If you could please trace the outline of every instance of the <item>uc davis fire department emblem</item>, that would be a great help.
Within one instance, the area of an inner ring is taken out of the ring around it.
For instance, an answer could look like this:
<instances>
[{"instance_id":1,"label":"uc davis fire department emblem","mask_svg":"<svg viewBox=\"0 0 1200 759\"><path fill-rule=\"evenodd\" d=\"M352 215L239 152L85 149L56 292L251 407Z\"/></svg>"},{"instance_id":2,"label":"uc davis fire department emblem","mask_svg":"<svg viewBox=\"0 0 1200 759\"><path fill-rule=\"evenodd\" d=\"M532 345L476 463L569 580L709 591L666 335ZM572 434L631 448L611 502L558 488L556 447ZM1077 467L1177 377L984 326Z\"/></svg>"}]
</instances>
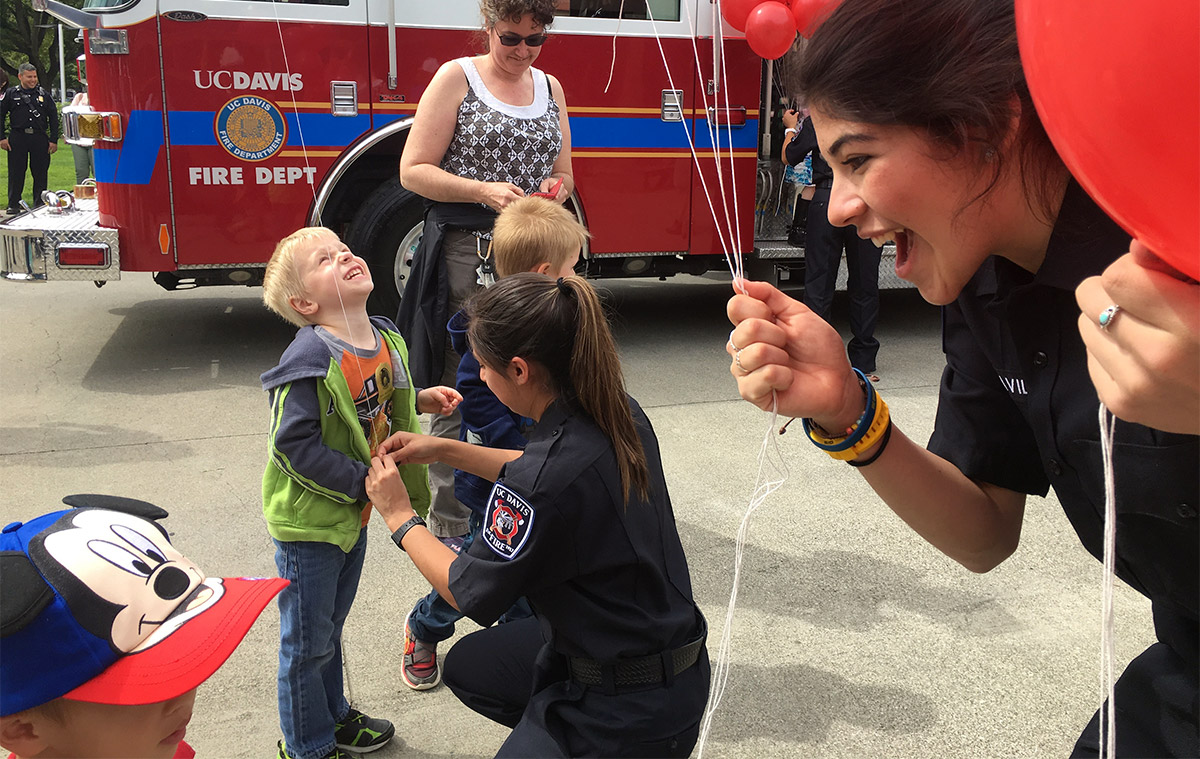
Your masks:
<instances>
[{"instance_id":1,"label":"uc davis fire department emblem","mask_svg":"<svg viewBox=\"0 0 1200 759\"><path fill-rule=\"evenodd\" d=\"M217 112L215 130L218 141L234 157L247 161L261 161L269 158L279 151L286 141L286 122L281 112L271 101L255 96L240 96L229 101Z\"/></svg>"},{"instance_id":2,"label":"uc davis fire department emblem","mask_svg":"<svg viewBox=\"0 0 1200 759\"><path fill-rule=\"evenodd\" d=\"M492 490L482 532L483 541L498 555L509 560L514 559L529 537L534 515L532 508L521 497L501 483L497 483Z\"/></svg>"}]
</instances>

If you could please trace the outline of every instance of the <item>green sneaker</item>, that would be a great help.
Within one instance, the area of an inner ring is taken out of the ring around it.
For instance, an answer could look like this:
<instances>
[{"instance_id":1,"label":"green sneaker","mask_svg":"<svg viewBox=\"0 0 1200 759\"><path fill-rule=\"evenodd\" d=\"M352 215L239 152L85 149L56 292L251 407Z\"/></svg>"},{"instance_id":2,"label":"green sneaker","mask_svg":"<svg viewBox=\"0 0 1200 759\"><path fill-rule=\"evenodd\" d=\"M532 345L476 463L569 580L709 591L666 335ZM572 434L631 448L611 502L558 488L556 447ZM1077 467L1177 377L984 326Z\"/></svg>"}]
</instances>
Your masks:
<instances>
[{"instance_id":1,"label":"green sneaker","mask_svg":"<svg viewBox=\"0 0 1200 759\"><path fill-rule=\"evenodd\" d=\"M332 751L325 755L322 759L356 759L355 755L342 750L340 747L335 747ZM278 747L277 759L295 759L286 749L284 741L280 740L277 745Z\"/></svg>"},{"instance_id":2,"label":"green sneaker","mask_svg":"<svg viewBox=\"0 0 1200 759\"><path fill-rule=\"evenodd\" d=\"M369 753L381 748L393 739L395 732L393 724L387 720L370 717L352 707L344 719L335 725L335 739L337 748L360 753Z\"/></svg>"}]
</instances>

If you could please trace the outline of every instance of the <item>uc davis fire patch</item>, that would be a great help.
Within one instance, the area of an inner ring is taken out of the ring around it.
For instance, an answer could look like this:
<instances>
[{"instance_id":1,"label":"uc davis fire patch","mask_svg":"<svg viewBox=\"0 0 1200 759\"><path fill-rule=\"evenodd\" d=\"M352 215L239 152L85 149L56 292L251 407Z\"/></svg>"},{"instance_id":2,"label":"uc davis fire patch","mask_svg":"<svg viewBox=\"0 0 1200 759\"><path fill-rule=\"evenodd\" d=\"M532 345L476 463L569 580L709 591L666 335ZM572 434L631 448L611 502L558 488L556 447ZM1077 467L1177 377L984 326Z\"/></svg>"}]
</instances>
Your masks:
<instances>
[{"instance_id":1,"label":"uc davis fire patch","mask_svg":"<svg viewBox=\"0 0 1200 759\"><path fill-rule=\"evenodd\" d=\"M529 537L534 517L533 509L517 494L498 481L491 492L482 533L483 541L498 555L507 560L514 559Z\"/></svg>"}]
</instances>

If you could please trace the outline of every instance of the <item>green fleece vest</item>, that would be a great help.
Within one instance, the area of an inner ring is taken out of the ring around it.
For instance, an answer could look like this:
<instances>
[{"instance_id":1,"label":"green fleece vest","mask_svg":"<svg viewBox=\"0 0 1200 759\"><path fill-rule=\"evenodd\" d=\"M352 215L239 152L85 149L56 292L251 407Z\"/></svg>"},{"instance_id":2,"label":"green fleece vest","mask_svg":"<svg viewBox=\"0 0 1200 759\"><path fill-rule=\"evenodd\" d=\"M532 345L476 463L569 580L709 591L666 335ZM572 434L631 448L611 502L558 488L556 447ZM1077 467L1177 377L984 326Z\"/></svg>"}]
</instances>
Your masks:
<instances>
[{"instance_id":1,"label":"green fleece vest","mask_svg":"<svg viewBox=\"0 0 1200 759\"><path fill-rule=\"evenodd\" d=\"M270 536L282 542L308 541L333 543L348 553L357 542L361 526L361 512L365 502L324 487L295 471L287 461L284 472L271 457L268 462L262 481L263 508ZM317 383L318 408L329 408L331 401L336 413L321 415L320 422L322 442L328 447L369 465L370 461L369 445L361 426L348 384L335 358L331 356L326 376ZM392 400L391 432L421 432L415 405L415 394L407 364L407 353L402 338L386 330L381 330L394 364L398 361L403 365L403 374L394 370L394 375L409 377L409 388L394 387ZM398 467L415 511L422 516L428 515L431 497L427 465L405 464ZM282 395L272 407L282 409L292 385L288 383L275 390ZM272 446L279 419L273 415L268 444Z\"/></svg>"}]
</instances>

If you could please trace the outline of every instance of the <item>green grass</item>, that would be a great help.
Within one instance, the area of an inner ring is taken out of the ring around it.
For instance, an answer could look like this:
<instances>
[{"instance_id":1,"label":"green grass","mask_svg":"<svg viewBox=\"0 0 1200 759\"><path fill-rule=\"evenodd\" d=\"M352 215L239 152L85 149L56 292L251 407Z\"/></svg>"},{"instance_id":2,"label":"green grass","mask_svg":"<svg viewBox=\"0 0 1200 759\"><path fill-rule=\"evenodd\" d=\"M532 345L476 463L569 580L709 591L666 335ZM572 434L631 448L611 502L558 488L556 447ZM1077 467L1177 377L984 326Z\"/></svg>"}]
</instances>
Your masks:
<instances>
[{"instance_id":1,"label":"green grass","mask_svg":"<svg viewBox=\"0 0 1200 759\"><path fill-rule=\"evenodd\" d=\"M75 182L74 161L71 146L60 140L56 152L52 154L48 175L47 188L53 190L73 189ZM8 154L4 153L0 161L0 191L7 202L8 174ZM32 177L27 167L25 180L23 198L32 208L33 202Z\"/></svg>"}]
</instances>

